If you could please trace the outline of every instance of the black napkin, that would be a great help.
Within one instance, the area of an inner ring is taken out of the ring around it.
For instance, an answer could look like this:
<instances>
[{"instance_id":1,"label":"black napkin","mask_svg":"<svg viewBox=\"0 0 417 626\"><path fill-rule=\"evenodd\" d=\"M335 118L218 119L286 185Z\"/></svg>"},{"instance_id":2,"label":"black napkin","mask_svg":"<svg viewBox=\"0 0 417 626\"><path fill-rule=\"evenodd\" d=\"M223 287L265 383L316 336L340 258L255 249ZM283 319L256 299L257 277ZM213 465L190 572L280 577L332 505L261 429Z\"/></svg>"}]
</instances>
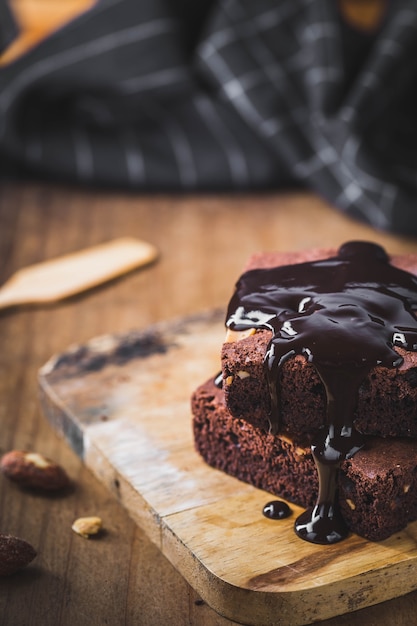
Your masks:
<instances>
[{"instance_id":1,"label":"black napkin","mask_svg":"<svg viewBox=\"0 0 417 626\"><path fill-rule=\"evenodd\" d=\"M0 173L145 191L228 190L261 190L295 186L311 189L348 214L380 228L417 236L417 8L415 0L394 0L381 23L372 32L358 30L343 21L337 0L103 0L12 64L0 68ZM7 44L15 31L4 0L0 0L0 48Z\"/></svg>"}]
</instances>

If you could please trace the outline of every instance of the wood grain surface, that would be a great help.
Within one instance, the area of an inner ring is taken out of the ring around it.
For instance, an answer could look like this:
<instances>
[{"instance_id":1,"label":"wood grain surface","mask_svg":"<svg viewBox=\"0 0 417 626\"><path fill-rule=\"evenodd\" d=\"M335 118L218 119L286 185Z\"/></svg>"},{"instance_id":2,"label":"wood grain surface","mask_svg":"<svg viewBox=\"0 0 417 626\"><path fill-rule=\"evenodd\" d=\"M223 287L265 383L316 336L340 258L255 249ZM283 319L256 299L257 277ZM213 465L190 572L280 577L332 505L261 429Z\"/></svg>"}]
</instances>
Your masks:
<instances>
[{"instance_id":1,"label":"wood grain surface","mask_svg":"<svg viewBox=\"0 0 417 626\"><path fill-rule=\"evenodd\" d=\"M294 520L303 510L289 503L293 515L283 520L272 522L262 515L262 508L273 496L206 465L194 448L191 420L190 397L197 384L216 375L220 366L220 348L224 338L224 310L214 310L153 325L141 332L102 336L53 357L42 367L39 377L42 407L53 428L63 435L87 466L121 503L155 544L207 603L220 614L241 624L252 626L267 625L298 626L342 614L402 595L417 588L417 521L382 542L371 542L352 533L346 540L331 546L312 545L299 539L294 533Z\"/></svg>"},{"instance_id":2,"label":"wood grain surface","mask_svg":"<svg viewBox=\"0 0 417 626\"><path fill-rule=\"evenodd\" d=\"M337 245L351 238L371 239L380 242L393 252L417 251L417 242L376 232L341 215L313 195L295 193L254 196L145 196L91 192L39 184L1 183L0 188L0 281L4 281L20 268L117 237L134 236L156 245L161 254L157 263L59 304L4 311L0 315L0 453L15 448L36 449L64 465L75 483L75 490L64 497L46 497L22 491L0 476L0 530L26 539L38 550L38 556L28 568L0 583L0 624L56 626L110 624L221 626L232 623L209 608L146 536L116 498L86 468L66 442L57 437L40 410L37 385L38 369L54 354L63 352L72 344L82 344L99 335L128 332L133 329L144 329L153 323L195 313L210 308L223 307L247 257L256 249L285 250L317 246ZM417 592L325 622L329 626L385 626L414 624L417 611ZM85 540L71 532L72 521L81 515L100 515L107 531L97 540Z\"/></svg>"}]
</instances>

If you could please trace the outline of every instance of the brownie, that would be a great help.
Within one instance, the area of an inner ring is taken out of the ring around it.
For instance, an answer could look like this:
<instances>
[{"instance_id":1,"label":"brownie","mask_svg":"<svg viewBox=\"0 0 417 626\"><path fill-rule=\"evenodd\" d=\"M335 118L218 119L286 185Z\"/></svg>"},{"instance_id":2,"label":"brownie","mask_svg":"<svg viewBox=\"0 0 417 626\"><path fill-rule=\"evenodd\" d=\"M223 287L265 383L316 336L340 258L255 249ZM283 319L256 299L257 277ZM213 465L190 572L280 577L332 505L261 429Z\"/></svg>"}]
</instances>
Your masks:
<instances>
[{"instance_id":1,"label":"brownie","mask_svg":"<svg viewBox=\"0 0 417 626\"><path fill-rule=\"evenodd\" d=\"M318 480L316 468L310 449L308 436L273 435L243 419L233 417L226 407L224 392L210 379L195 390L192 396L193 430L196 449L209 465L254 486L303 507L314 506L318 491ZM350 530L372 541L380 541L401 530L410 522L417 519L417 441L409 438L393 439L377 437L365 437L365 447L351 458L344 461L338 474L339 489L338 500L343 517Z\"/></svg>"},{"instance_id":2,"label":"brownie","mask_svg":"<svg viewBox=\"0 0 417 626\"><path fill-rule=\"evenodd\" d=\"M394 348L404 360L400 368L374 367L359 387L354 423L357 430L363 434L390 437L417 437L417 353L398 347ZM224 343L221 352L223 384L227 406L232 416L246 420L256 427L268 429L271 404L263 363L267 347L272 337L271 330L258 330L247 336L240 337L239 333L229 333L230 339ZM298 354L286 361L281 370L279 382L280 393L279 402L280 424L281 430L300 434L315 433L325 423L326 397L324 386L314 366L302 355ZM324 249L298 253L267 253L253 255L244 270L267 268L328 258L336 254L334 249ZM417 275L417 255L391 256L391 265Z\"/></svg>"},{"instance_id":3,"label":"brownie","mask_svg":"<svg viewBox=\"0 0 417 626\"><path fill-rule=\"evenodd\" d=\"M193 427L195 447L208 464L257 487L283 497L301 506L313 505L317 494L318 484L317 473L309 448L309 441L274 436L259 428L253 426L245 420L232 417L225 404L223 391L210 379L193 393L191 402L193 418Z\"/></svg>"},{"instance_id":4,"label":"brownie","mask_svg":"<svg viewBox=\"0 0 417 626\"><path fill-rule=\"evenodd\" d=\"M340 495L339 500L342 514L351 529L358 534L374 541L382 540L404 528L409 522L417 520L417 439L405 439L369 438L365 447L343 463L339 478Z\"/></svg>"},{"instance_id":5,"label":"brownie","mask_svg":"<svg viewBox=\"0 0 417 626\"><path fill-rule=\"evenodd\" d=\"M235 477L305 508L294 524L295 533L304 540L328 545L344 538L348 529L370 540L379 541L402 529L411 521L417 520L417 325L417 255L389 257L379 245L368 242L348 242L337 250L311 250L305 253L280 254L268 253L253 256L237 284L228 307L226 340L221 349L222 371L221 388L214 378L200 386L191 397L195 446L207 463Z\"/></svg>"}]
</instances>

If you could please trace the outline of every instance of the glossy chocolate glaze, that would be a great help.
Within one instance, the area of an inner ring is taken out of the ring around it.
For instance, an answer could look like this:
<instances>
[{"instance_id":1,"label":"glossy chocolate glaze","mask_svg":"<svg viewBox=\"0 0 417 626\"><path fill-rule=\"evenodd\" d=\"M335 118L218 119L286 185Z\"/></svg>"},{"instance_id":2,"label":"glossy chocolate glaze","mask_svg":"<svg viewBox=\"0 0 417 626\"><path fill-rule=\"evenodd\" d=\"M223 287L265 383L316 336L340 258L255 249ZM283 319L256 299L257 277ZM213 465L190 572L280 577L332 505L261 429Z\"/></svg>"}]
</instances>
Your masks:
<instances>
[{"instance_id":1,"label":"glossy chocolate glaze","mask_svg":"<svg viewBox=\"0 0 417 626\"><path fill-rule=\"evenodd\" d=\"M268 518L276 520L288 518L292 513L291 509L286 502L279 500L275 500L267 503L263 508L263 515Z\"/></svg>"},{"instance_id":2,"label":"glossy chocolate glaze","mask_svg":"<svg viewBox=\"0 0 417 626\"><path fill-rule=\"evenodd\" d=\"M297 354L302 354L314 365L326 389L327 401L326 422L311 446L319 477L319 493L316 505L302 514L295 523L296 534L313 543L330 544L343 539L348 532L338 508L337 487L339 467L344 460L354 455L363 445L361 435L354 429L353 418L360 384L374 366L381 365L388 368L397 368L404 362L393 347L397 345L409 350L417 350L417 321L413 312L417 310L417 278L411 274L392 266L384 249L375 244L366 242L348 242L339 249L337 256L328 259L282 267L250 270L240 277L228 308L226 326L234 330L244 330L248 328L269 329L273 334L264 359L265 371L271 398L270 430L274 435L280 431L279 404L279 383L281 369L286 360Z\"/></svg>"}]
</instances>

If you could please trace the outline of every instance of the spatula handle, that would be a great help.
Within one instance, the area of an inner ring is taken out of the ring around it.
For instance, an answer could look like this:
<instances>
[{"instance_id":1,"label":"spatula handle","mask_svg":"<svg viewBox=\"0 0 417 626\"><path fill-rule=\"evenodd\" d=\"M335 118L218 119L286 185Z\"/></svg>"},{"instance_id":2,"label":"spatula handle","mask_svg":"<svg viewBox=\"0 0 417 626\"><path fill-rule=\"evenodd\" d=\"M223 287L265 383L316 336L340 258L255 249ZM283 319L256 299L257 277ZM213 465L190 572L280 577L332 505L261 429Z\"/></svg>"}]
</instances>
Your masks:
<instances>
[{"instance_id":1,"label":"spatula handle","mask_svg":"<svg viewBox=\"0 0 417 626\"><path fill-rule=\"evenodd\" d=\"M27 267L16 272L3 286L0 290L0 308L26 304L33 304L45 302L52 302L76 294L114 278L133 269L149 263L157 257L157 250L153 245L143 241L131 238L121 238L80 251Z\"/></svg>"}]
</instances>

